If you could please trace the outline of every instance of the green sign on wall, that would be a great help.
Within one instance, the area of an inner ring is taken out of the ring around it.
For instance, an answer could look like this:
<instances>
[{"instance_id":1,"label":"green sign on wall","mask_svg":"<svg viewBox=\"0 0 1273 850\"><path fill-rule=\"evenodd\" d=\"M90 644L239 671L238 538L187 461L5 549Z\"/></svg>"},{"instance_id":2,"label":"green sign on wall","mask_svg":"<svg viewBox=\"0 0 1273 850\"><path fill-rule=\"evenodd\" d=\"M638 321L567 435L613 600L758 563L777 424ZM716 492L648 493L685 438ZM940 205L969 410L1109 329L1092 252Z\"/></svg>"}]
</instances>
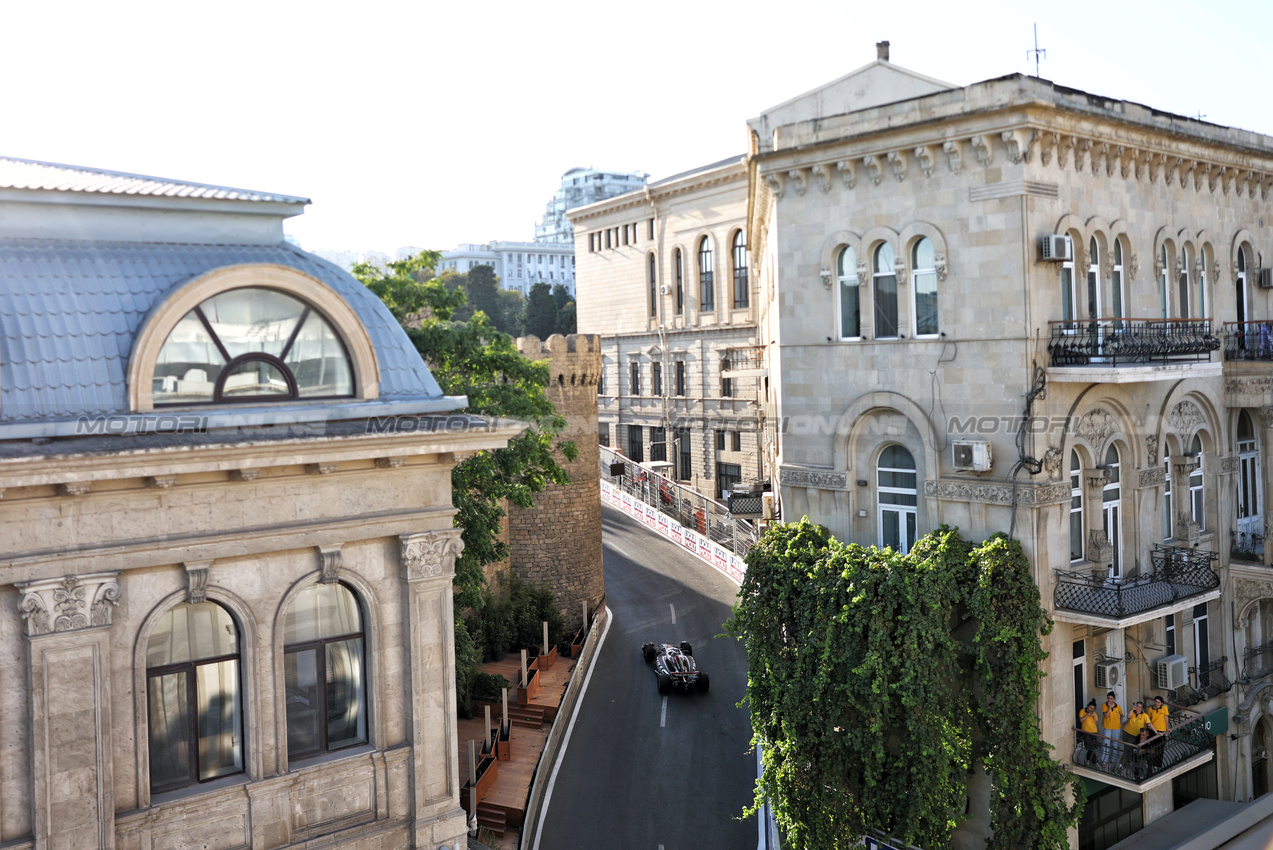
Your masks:
<instances>
[{"instance_id":1,"label":"green sign on wall","mask_svg":"<svg viewBox=\"0 0 1273 850\"><path fill-rule=\"evenodd\" d=\"M1204 727L1208 735L1218 736L1227 734L1229 729L1229 719L1227 709L1222 707L1214 710L1206 715L1204 719Z\"/></svg>"}]
</instances>

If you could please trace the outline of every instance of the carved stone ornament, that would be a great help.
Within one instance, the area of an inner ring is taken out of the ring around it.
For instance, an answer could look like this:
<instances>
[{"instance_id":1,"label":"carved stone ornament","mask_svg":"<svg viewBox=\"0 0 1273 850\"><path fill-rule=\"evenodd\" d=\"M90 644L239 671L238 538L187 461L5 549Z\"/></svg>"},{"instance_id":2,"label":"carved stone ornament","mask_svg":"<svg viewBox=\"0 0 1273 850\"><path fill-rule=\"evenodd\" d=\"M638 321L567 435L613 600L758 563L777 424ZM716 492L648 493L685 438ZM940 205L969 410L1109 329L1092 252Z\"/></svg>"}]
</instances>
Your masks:
<instances>
[{"instance_id":1,"label":"carved stone ornament","mask_svg":"<svg viewBox=\"0 0 1273 850\"><path fill-rule=\"evenodd\" d=\"M1086 559L1093 564L1105 565L1113 562L1114 552L1113 545L1102 528L1089 530L1086 551Z\"/></svg>"},{"instance_id":2,"label":"carved stone ornament","mask_svg":"<svg viewBox=\"0 0 1273 850\"><path fill-rule=\"evenodd\" d=\"M814 165L810 168L812 173L818 181L819 190L824 194L829 192L831 184L831 178L828 165L819 163Z\"/></svg>"},{"instance_id":3,"label":"carved stone ornament","mask_svg":"<svg viewBox=\"0 0 1273 850\"><path fill-rule=\"evenodd\" d=\"M112 611L119 601L122 592L118 581L119 571L113 571L51 579L14 583L22 594L19 604L19 611L27 623L28 635L34 637L43 635L111 625Z\"/></svg>"},{"instance_id":4,"label":"carved stone ornament","mask_svg":"<svg viewBox=\"0 0 1273 850\"><path fill-rule=\"evenodd\" d=\"M928 146L923 145L914 147L913 154L920 169L924 177L931 177L933 170L932 149Z\"/></svg>"},{"instance_id":5,"label":"carved stone ornament","mask_svg":"<svg viewBox=\"0 0 1273 850\"><path fill-rule=\"evenodd\" d=\"M842 177L845 188L852 189L856 186L856 176L854 164L851 160L841 160L836 163L836 167Z\"/></svg>"},{"instance_id":6,"label":"carved stone ornament","mask_svg":"<svg viewBox=\"0 0 1273 850\"><path fill-rule=\"evenodd\" d=\"M319 581L323 584L336 584L339 579L339 571L342 565L341 545L332 546L318 546L321 574Z\"/></svg>"},{"instance_id":7,"label":"carved stone ornament","mask_svg":"<svg viewBox=\"0 0 1273 850\"><path fill-rule=\"evenodd\" d=\"M895 258L894 265L894 270L897 281L899 285L906 285L908 282L908 275L907 266L905 260L900 256Z\"/></svg>"},{"instance_id":8,"label":"carved stone ornament","mask_svg":"<svg viewBox=\"0 0 1273 850\"><path fill-rule=\"evenodd\" d=\"M1205 419L1203 413L1195 402L1188 400L1184 400L1175 405L1169 415L1168 420L1172 427L1179 436L1184 437L1192 434L1197 427L1204 423Z\"/></svg>"},{"instance_id":9,"label":"carved stone ornament","mask_svg":"<svg viewBox=\"0 0 1273 850\"><path fill-rule=\"evenodd\" d=\"M1093 175L1099 176L1101 171L1105 169L1110 147L1107 142L1104 142L1094 147L1091 156L1091 167Z\"/></svg>"},{"instance_id":10,"label":"carved stone ornament","mask_svg":"<svg viewBox=\"0 0 1273 850\"><path fill-rule=\"evenodd\" d=\"M1185 510L1179 514L1173 527L1173 534L1177 541L1192 544L1198 542L1201 532L1199 524L1193 520L1192 514Z\"/></svg>"},{"instance_id":11,"label":"carved stone ornament","mask_svg":"<svg viewBox=\"0 0 1273 850\"><path fill-rule=\"evenodd\" d=\"M1101 468L1097 468L1088 471L1085 477L1087 485L1090 490L1102 490L1109 482L1109 470Z\"/></svg>"},{"instance_id":12,"label":"carved stone ornament","mask_svg":"<svg viewBox=\"0 0 1273 850\"><path fill-rule=\"evenodd\" d=\"M978 163L984 167L988 167L991 163L993 159L993 152L991 148L990 143L984 136L979 134L970 138L970 143L974 150Z\"/></svg>"},{"instance_id":13,"label":"carved stone ornament","mask_svg":"<svg viewBox=\"0 0 1273 850\"><path fill-rule=\"evenodd\" d=\"M906 174L906 162L904 153L900 151L890 151L887 155L887 159L892 169L895 179L899 182L904 181Z\"/></svg>"},{"instance_id":14,"label":"carved stone ornament","mask_svg":"<svg viewBox=\"0 0 1273 850\"><path fill-rule=\"evenodd\" d=\"M186 602L190 604L201 604L207 601L206 591L211 561L199 561L183 563L186 573L187 589Z\"/></svg>"},{"instance_id":15,"label":"carved stone ornament","mask_svg":"<svg viewBox=\"0 0 1273 850\"><path fill-rule=\"evenodd\" d=\"M1038 142L1038 131L1030 129L1019 129L1015 130L1005 130L999 136L1004 143L1007 156L1012 163L1017 164L1024 161L1029 163L1033 146Z\"/></svg>"},{"instance_id":16,"label":"carved stone ornament","mask_svg":"<svg viewBox=\"0 0 1273 850\"><path fill-rule=\"evenodd\" d=\"M408 581L416 581L431 578L451 578L454 574L456 559L463 550L464 546L459 528L400 536L402 567Z\"/></svg>"},{"instance_id":17,"label":"carved stone ornament","mask_svg":"<svg viewBox=\"0 0 1273 850\"><path fill-rule=\"evenodd\" d=\"M948 168L953 173L958 173L962 171L962 159L959 142L952 140L943 143L943 150L947 155Z\"/></svg>"},{"instance_id":18,"label":"carved stone ornament","mask_svg":"<svg viewBox=\"0 0 1273 850\"><path fill-rule=\"evenodd\" d=\"M1147 488L1161 486L1165 484L1166 480L1166 470L1161 466L1156 466L1139 470L1139 488Z\"/></svg>"},{"instance_id":19,"label":"carved stone ornament","mask_svg":"<svg viewBox=\"0 0 1273 850\"><path fill-rule=\"evenodd\" d=\"M404 465L404 458L398 457L385 457L376 459L375 464L377 468L386 469L399 468Z\"/></svg>"},{"instance_id":20,"label":"carved stone ornament","mask_svg":"<svg viewBox=\"0 0 1273 850\"><path fill-rule=\"evenodd\" d=\"M1077 435L1085 440L1093 447L1100 447L1115 431L1116 423L1112 415L1106 410L1102 408L1096 408L1085 414L1079 421L1076 428Z\"/></svg>"},{"instance_id":21,"label":"carved stone ornament","mask_svg":"<svg viewBox=\"0 0 1273 850\"><path fill-rule=\"evenodd\" d=\"M1199 161L1194 169L1194 183L1195 191L1200 192L1204 185L1210 185L1210 173L1213 166L1209 163Z\"/></svg>"},{"instance_id":22,"label":"carved stone ornament","mask_svg":"<svg viewBox=\"0 0 1273 850\"><path fill-rule=\"evenodd\" d=\"M1058 167L1062 168L1066 167L1069 155L1074 152L1078 142L1077 136L1067 136L1064 140L1058 147Z\"/></svg>"},{"instance_id":23,"label":"carved stone ornament","mask_svg":"<svg viewBox=\"0 0 1273 850\"><path fill-rule=\"evenodd\" d=\"M305 465L306 473L313 475L325 475L329 474L337 469L337 462L321 462L319 463L311 463Z\"/></svg>"},{"instance_id":24,"label":"carved stone ornament","mask_svg":"<svg viewBox=\"0 0 1273 850\"><path fill-rule=\"evenodd\" d=\"M945 282L948 275L948 268L946 254L936 254L934 258L934 268L939 282Z\"/></svg>"},{"instance_id":25,"label":"carved stone ornament","mask_svg":"<svg viewBox=\"0 0 1273 850\"><path fill-rule=\"evenodd\" d=\"M1273 392L1273 377L1253 377L1233 378L1225 378L1224 393L1231 395L1255 395ZM1260 411L1266 427L1273 427L1273 409L1265 408Z\"/></svg>"},{"instance_id":26,"label":"carved stone ornament","mask_svg":"<svg viewBox=\"0 0 1273 850\"><path fill-rule=\"evenodd\" d=\"M999 484L944 480L926 480L923 485L926 497L949 501L999 505L1010 505L1012 501L1012 486L1008 484ZM1017 485L1017 504L1025 506L1038 506L1068 501L1072 497L1069 483L1055 483L1040 485Z\"/></svg>"},{"instance_id":27,"label":"carved stone ornament","mask_svg":"<svg viewBox=\"0 0 1273 850\"><path fill-rule=\"evenodd\" d=\"M1220 458L1220 473L1224 475L1229 475L1238 473L1240 468L1240 458L1236 455L1231 455Z\"/></svg>"},{"instance_id":28,"label":"carved stone ornament","mask_svg":"<svg viewBox=\"0 0 1273 850\"><path fill-rule=\"evenodd\" d=\"M807 182L803 171L797 168L789 170L787 175L793 185L797 196L803 196L807 187Z\"/></svg>"},{"instance_id":29,"label":"carved stone ornament","mask_svg":"<svg viewBox=\"0 0 1273 850\"><path fill-rule=\"evenodd\" d=\"M831 269L827 267L823 267L820 271L821 280L824 288L830 290L833 282L833 277Z\"/></svg>"},{"instance_id":30,"label":"carved stone ornament","mask_svg":"<svg viewBox=\"0 0 1273 850\"><path fill-rule=\"evenodd\" d=\"M1159 439L1157 435L1150 435L1146 437L1147 455L1147 465L1154 468L1158 463L1158 443Z\"/></svg>"},{"instance_id":31,"label":"carved stone ornament","mask_svg":"<svg viewBox=\"0 0 1273 850\"><path fill-rule=\"evenodd\" d=\"M1060 134L1053 132L1045 132L1042 137L1040 151L1040 163L1045 166L1049 164L1053 154L1060 140Z\"/></svg>"},{"instance_id":32,"label":"carved stone ornament","mask_svg":"<svg viewBox=\"0 0 1273 850\"><path fill-rule=\"evenodd\" d=\"M1253 608L1252 603L1262 599L1273 599L1273 582L1242 578L1235 578L1233 587L1235 610L1237 614L1235 618L1235 627L1239 629L1245 629L1248 623L1250 613Z\"/></svg>"},{"instance_id":33,"label":"carved stone ornament","mask_svg":"<svg viewBox=\"0 0 1273 850\"><path fill-rule=\"evenodd\" d=\"M868 275L868 265L865 260L862 260L857 263L856 271L860 285L864 286L868 284L870 278Z\"/></svg>"},{"instance_id":34,"label":"carved stone ornament","mask_svg":"<svg viewBox=\"0 0 1273 850\"><path fill-rule=\"evenodd\" d=\"M1138 254L1132 254L1130 259L1129 270L1130 280L1135 281L1139 270Z\"/></svg>"},{"instance_id":35,"label":"carved stone ornament","mask_svg":"<svg viewBox=\"0 0 1273 850\"><path fill-rule=\"evenodd\" d=\"M764 180L775 199L780 200L783 196L784 185L782 179L778 174L772 173L764 174Z\"/></svg>"},{"instance_id":36,"label":"carved stone ornament","mask_svg":"<svg viewBox=\"0 0 1273 850\"><path fill-rule=\"evenodd\" d=\"M865 155L862 160L864 166L873 185L879 185L882 178L882 173L878 157L874 155Z\"/></svg>"},{"instance_id":37,"label":"carved stone ornament","mask_svg":"<svg viewBox=\"0 0 1273 850\"><path fill-rule=\"evenodd\" d=\"M154 476L146 477L145 482L147 487L157 489L166 489L171 488L177 479L177 475L165 475L161 476Z\"/></svg>"},{"instance_id":38,"label":"carved stone ornament","mask_svg":"<svg viewBox=\"0 0 1273 850\"><path fill-rule=\"evenodd\" d=\"M75 482L66 482L58 485L58 491L60 495L67 496L79 496L88 492L91 488L91 482L87 481L77 481Z\"/></svg>"},{"instance_id":39,"label":"carved stone ornament","mask_svg":"<svg viewBox=\"0 0 1273 850\"><path fill-rule=\"evenodd\" d=\"M1056 478L1060 473L1063 456L1061 449L1056 446L1050 446L1046 451L1042 460L1043 467L1050 477Z\"/></svg>"},{"instance_id":40,"label":"carved stone ornament","mask_svg":"<svg viewBox=\"0 0 1273 850\"><path fill-rule=\"evenodd\" d=\"M783 466L779 472L779 484L787 486L807 487L828 490L846 490L848 484L847 473Z\"/></svg>"},{"instance_id":41,"label":"carved stone ornament","mask_svg":"<svg viewBox=\"0 0 1273 850\"><path fill-rule=\"evenodd\" d=\"M231 471L229 476L230 480L247 482L256 480L261 476L261 469L241 469Z\"/></svg>"}]
</instances>

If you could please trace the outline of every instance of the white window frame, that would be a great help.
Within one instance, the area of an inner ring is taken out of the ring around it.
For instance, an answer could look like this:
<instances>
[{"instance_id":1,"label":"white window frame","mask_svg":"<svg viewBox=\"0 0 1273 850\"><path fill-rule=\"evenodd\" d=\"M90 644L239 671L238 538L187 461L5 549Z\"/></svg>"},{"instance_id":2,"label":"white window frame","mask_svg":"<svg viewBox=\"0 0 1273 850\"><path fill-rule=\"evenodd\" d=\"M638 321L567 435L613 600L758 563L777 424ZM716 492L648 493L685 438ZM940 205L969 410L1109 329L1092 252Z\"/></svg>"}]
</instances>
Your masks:
<instances>
[{"instance_id":1,"label":"white window frame","mask_svg":"<svg viewBox=\"0 0 1273 850\"><path fill-rule=\"evenodd\" d=\"M1070 253L1071 259L1063 261L1061 265L1061 312L1062 320L1068 323L1076 323L1078 319L1077 308L1077 293L1075 277L1075 266L1072 249ZM1065 329L1069 332L1076 332L1076 327L1072 324L1066 324ZM1069 309L1067 315L1066 304L1067 289L1069 298Z\"/></svg>"},{"instance_id":2,"label":"white window frame","mask_svg":"<svg viewBox=\"0 0 1273 850\"><path fill-rule=\"evenodd\" d=\"M1263 534L1263 520L1261 508L1261 464L1258 433L1247 411L1240 411L1237 446L1239 458L1239 465L1235 505L1235 514L1239 533ZM1248 440L1241 437L1241 423L1244 416L1251 427L1251 435Z\"/></svg>"},{"instance_id":3,"label":"white window frame","mask_svg":"<svg viewBox=\"0 0 1273 850\"><path fill-rule=\"evenodd\" d=\"M1169 540L1173 538L1174 534L1173 497L1170 445L1164 445L1163 461L1165 470L1165 483L1163 507L1164 539Z\"/></svg>"},{"instance_id":4,"label":"white window frame","mask_svg":"<svg viewBox=\"0 0 1273 850\"><path fill-rule=\"evenodd\" d=\"M1180 319L1194 318L1192 311L1192 289L1189 272L1189 251L1188 246L1182 245L1180 251L1180 266L1178 276L1178 290Z\"/></svg>"},{"instance_id":5,"label":"white window frame","mask_svg":"<svg viewBox=\"0 0 1273 850\"><path fill-rule=\"evenodd\" d=\"M911 326L913 338L930 339L940 337L940 312L935 306L935 315L938 329L932 333L920 334L918 329L919 313L919 279L924 278L931 278L933 284L934 298L939 297L937 274L935 264L936 248L932 240L926 237L921 237L912 245L910 253L911 271L909 277L912 307L911 314ZM923 268L917 266L920 246L926 242L931 246L934 256L934 266Z\"/></svg>"},{"instance_id":6,"label":"white window frame","mask_svg":"<svg viewBox=\"0 0 1273 850\"><path fill-rule=\"evenodd\" d=\"M837 280L836 313L834 319L836 326L836 336L841 341L859 341L862 337L862 300L860 286L861 282L858 276L856 251L850 246L843 246L837 255ZM845 337L843 323L843 299L847 287L851 287L857 296L858 329L856 335ZM852 262L846 265L845 254L852 254Z\"/></svg>"},{"instance_id":7,"label":"white window frame","mask_svg":"<svg viewBox=\"0 0 1273 850\"><path fill-rule=\"evenodd\" d=\"M1123 248L1121 238L1115 238L1113 248L1113 255L1114 261L1112 269L1111 288L1111 310L1112 316L1116 321L1114 326L1120 330L1126 315L1126 305L1124 285L1123 262Z\"/></svg>"},{"instance_id":8,"label":"white window frame","mask_svg":"<svg viewBox=\"0 0 1273 850\"><path fill-rule=\"evenodd\" d=\"M882 253L886 248L896 263L896 253L889 242L879 242L872 248L870 261L872 272L872 335L875 340L900 338L900 312L901 288L896 269L891 263L886 268L880 269ZM891 318L895 329L891 335L881 335L879 326L880 308L879 286L881 281L891 277L894 281L894 314Z\"/></svg>"},{"instance_id":9,"label":"white window frame","mask_svg":"<svg viewBox=\"0 0 1273 850\"><path fill-rule=\"evenodd\" d=\"M1159 277L1161 316L1164 320L1170 318L1170 293L1169 280L1170 274L1168 252L1165 244L1160 247L1161 272Z\"/></svg>"},{"instance_id":10,"label":"white window frame","mask_svg":"<svg viewBox=\"0 0 1273 850\"><path fill-rule=\"evenodd\" d=\"M1077 451L1071 449L1070 480L1071 488L1070 523L1070 532L1072 536L1077 515L1079 535L1079 546L1078 557L1074 559L1072 551L1071 563L1078 563L1086 560L1086 529L1084 525L1083 482L1082 466Z\"/></svg>"},{"instance_id":11,"label":"white window frame","mask_svg":"<svg viewBox=\"0 0 1273 850\"><path fill-rule=\"evenodd\" d=\"M1198 256L1200 262L1196 285L1198 304L1198 318L1207 320L1209 309L1209 300L1207 296L1207 253L1205 245L1198 248Z\"/></svg>"},{"instance_id":12,"label":"white window frame","mask_svg":"<svg viewBox=\"0 0 1273 850\"><path fill-rule=\"evenodd\" d=\"M1205 499L1204 454L1199 433L1194 435L1190 450L1192 454L1196 452L1198 466L1189 474L1189 488L1191 515L1192 519L1200 528L1205 530Z\"/></svg>"},{"instance_id":13,"label":"white window frame","mask_svg":"<svg viewBox=\"0 0 1273 850\"><path fill-rule=\"evenodd\" d=\"M1103 528L1113 549L1113 555L1109 570L1109 579L1119 579L1123 576L1121 504L1121 456L1115 446L1111 445L1106 454L1105 465L1109 473L1109 478L1102 490L1102 516ZM1110 464L1109 459L1112 452L1116 460ZM1112 492L1113 498L1108 497Z\"/></svg>"},{"instance_id":14,"label":"white window frame","mask_svg":"<svg viewBox=\"0 0 1273 850\"><path fill-rule=\"evenodd\" d=\"M895 514L899 532L898 537L904 549L898 554L906 554L913 546L918 537L918 466L909 469L903 468L883 467L877 458L876 466L877 518L877 538L881 548L885 548L885 538L884 531L886 514ZM916 488L885 487L880 484L880 474L884 472L909 474L916 477ZM888 493L914 497L916 505L885 504L878 496L883 493ZM908 538L909 523L907 518L914 518L914 533ZM902 446L910 454L914 465L914 455ZM879 458L883 458L882 450Z\"/></svg>"}]
</instances>

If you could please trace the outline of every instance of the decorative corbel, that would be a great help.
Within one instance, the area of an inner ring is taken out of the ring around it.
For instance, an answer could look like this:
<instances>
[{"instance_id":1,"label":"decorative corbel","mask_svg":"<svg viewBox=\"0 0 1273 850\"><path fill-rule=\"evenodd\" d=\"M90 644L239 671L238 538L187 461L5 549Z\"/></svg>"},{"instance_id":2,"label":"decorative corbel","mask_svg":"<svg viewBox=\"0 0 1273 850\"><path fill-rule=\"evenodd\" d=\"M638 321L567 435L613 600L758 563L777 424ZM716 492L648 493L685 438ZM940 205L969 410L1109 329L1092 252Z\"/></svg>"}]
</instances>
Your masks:
<instances>
[{"instance_id":1,"label":"decorative corbel","mask_svg":"<svg viewBox=\"0 0 1273 850\"><path fill-rule=\"evenodd\" d=\"M931 177L933 170L932 151L930 147L925 145L921 145L914 148L913 154L922 173L925 178Z\"/></svg>"},{"instance_id":2,"label":"decorative corbel","mask_svg":"<svg viewBox=\"0 0 1273 850\"><path fill-rule=\"evenodd\" d=\"M890 151L887 155L887 159L891 166L894 177L898 182L902 182L905 178L906 174L906 163L904 153L900 151Z\"/></svg>"},{"instance_id":3,"label":"decorative corbel","mask_svg":"<svg viewBox=\"0 0 1273 850\"><path fill-rule=\"evenodd\" d=\"M771 172L764 175L765 182L769 187L775 199L779 200L783 197L784 187L781 176L776 173Z\"/></svg>"},{"instance_id":4,"label":"decorative corbel","mask_svg":"<svg viewBox=\"0 0 1273 850\"><path fill-rule=\"evenodd\" d=\"M856 175L853 161L847 160L841 160L836 163L836 169L840 172L845 188L852 189L856 186Z\"/></svg>"},{"instance_id":5,"label":"decorative corbel","mask_svg":"<svg viewBox=\"0 0 1273 850\"><path fill-rule=\"evenodd\" d=\"M77 481L75 482L65 482L58 485L58 491L60 495L67 496L79 496L88 492L91 488L91 482L87 481Z\"/></svg>"},{"instance_id":6,"label":"decorative corbel","mask_svg":"<svg viewBox=\"0 0 1273 850\"><path fill-rule=\"evenodd\" d=\"M1165 162L1166 158L1164 154L1156 154L1150 153L1148 159L1148 177L1151 184L1157 183L1159 172Z\"/></svg>"},{"instance_id":7,"label":"decorative corbel","mask_svg":"<svg viewBox=\"0 0 1273 850\"><path fill-rule=\"evenodd\" d=\"M826 194L830 191L831 181L828 165L821 163L816 163L811 168L811 172L817 179L819 188L822 194Z\"/></svg>"},{"instance_id":8,"label":"decorative corbel","mask_svg":"<svg viewBox=\"0 0 1273 850\"><path fill-rule=\"evenodd\" d=\"M337 583L340 569L342 565L341 545L321 546L317 547L319 551L321 575L319 581L323 584L332 584Z\"/></svg>"},{"instance_id":9,"label":"decorative corbel","mask_svg":"<svg viewBox=\"0 0 1273 850\"><path fill-rule=\"evenodd\" d=\"M1073 153L1078 141L1076 137L1071 135L1066 137L1058 144L1057 155L1057 159L1058 167L1065 168L1067 164L1070 154Z\"/></svg>"},{"instance_id":10,"label":"decorative corbel","mask_svg":"<svg viewBox=\"0 0 1273 850\"><path fill-rule=\"evenodd\" d=\"M183 563L186 574L186 602L190 604L201 604L207 601L206 591L209 574L209 570L212 560L205 561L187 562Z\"/></svg>"},{"instance_id":11,"label":"decorative corbel","mask_svg":"<svg viewBox=\"0 0 1273 850\"><path fill-rule=\"evenodd\" d=\"M833 282L833 277L831 269L827 267L821 267L820 274L822 283L825 289L830 290Z\"/></svg>"},{"instance_id":12,"label":"decorative corbel","mask_svg":"<svg viewBox=\"0 0 1273 850\"><path fill-rule=\"evenodd\" d=\"M877 155L865 155L862 160L864 166L873 185L877 185L881 182L882 176L880 165Z\"/></svg>"},{"instance_id":13,"label":"decorative corbel","mask_svg":"<svg viewBox=\"0 0 1273 850\"><path fill-rule=\"evenodd\" d=\"M960 147L960 143L956 140L950 140L943 143L943 150L947 155L948 169L953 173L957 173L961 172L963 167Z\"/></svg>"},{"instance_id":14,"label":"decorative corbel","mask_svg":"<svg viewBox=\"0 0 1273 850\"><path fill-rule=\"evenodd\" d=\"M1078 141L1074 158L1074 170L1078 173L1082 173L1089 161L1089 157L1094 145L1093 139L1082 139Z\"/></svg>"},{"instance_id":15,"label":"decorative corbel","mask_svg":"<svg viewBox=\"0 0 1273 850\"><path fill-rule=\"evenodd\" d=\"M377 458L375 462L376 467L383 469L394 469L402 467L406 461L401 457L384 457L382 458Z\"/></svg>"},{"instance_id":16,"label":"decorative corbel","mask_svg":"<svg viewBox=\"0 0 1273 850\"><path fill-rule=\"evenodd\" d=\"M1182 188L1189 188L1194 178L1194 173L1197 166L1197 161L1191 159L1184 160L1180 168L1180 184Z\"/></svg>"},{"instance_id":17,"label":"decorative corbel","mask_svg":"<svg viewBox=\"0 0 1273 850\"><path fill-rule=\"evenodd\" d=\"M160 476L150 476L145 478L145 483L148 488L161 489L167 489L173 486L177 479L178 475L164 475Z\"/></svg>"},{"instance_id":18,"label":"decorative corbel","mask_svg":"<svg viewBox=\"0 0 1273 850\"><path fill-rule=\"evenodd\" d=\"M1220 281L1221 267L1218 261L1213 258L1212 267L1212 272L1211 281Z\"/></svg>"},{"instance_id":19,"label":"decorative corbel","mask_svg":"<svg viewBox=\"0 0 1273 850\"><path fill-rule=\"evenodd\" d=\"M1180 157L1169 157L1165 177L1165 182L1168 186L1172 185L1173 180L1176 176L1181 174L1181 170L1184 164L1184 159ZM1185 184L1182 176L1181 182L1182 188Z\"/></svg>"},{"instance_id":20,"label":"decorative corbel","mask_svg":"<svg viewBox=\"0 0 1273 850\"><path fill-rule=\"evenodd\" d=\"M325 475L329 474L337 469L338 464L335 462L327 462L311 463L305 465L306 473L313 475Z\"/></svg>"},{"instance_id":21,"label":"decorative corbel","mask_svg":"<svg viewBox=\"0 0 1273 850\"><path fill-rule=\"evenodd\" d=\"M1204 185L1210 185L1210 174L1212 167L1210 163L1199 161L1195 163L1194 178L1194 185L1195 191L1200 192Z\"/></svg>"},{"instance_id":22,"label":"decorative corbel","mask_svg":"<svg viewBox=\"0 0 1273 850\"><path fill-rule=\"evenodd\" d=\"M1040 150L1040 160L1042 165L1047 166L1050 162L1054 152L1059 144L1061 134L1053 132L1045 132L1042 136Z\"/></svg>"},{"instance_id":23,"label":"decorative corbel","mask_svg":"<svg viewBox=\"0 0 1273 850\"><path fill-rule=\"evenodd\" d=\"M948 273L947 259L945 254L936 254L934 258L934 268L939 282L943 282L947 279Z\"/></svg>"},{"instance_id":24,"label":"decorative corbel","mask_svg":"<svg viewBox=\"0 0 1273 850\"><path fill-rule=\"evenodd\" d=\"M1113 279L1114 259L1112 253L1107 251L1105 257L1105 261L1102 267L1102 273L1105 281L1110 281Z\"/></svg>"},{"instance_id":25,"label":"decorative corbel","mask_svg":"<svg viewBox=\"0 0 1273 850\"><path fill-rule=\"evenodd\" d=\"M1228 171L1227 166L1214 166L1211 170L1209 176L1209 191L1214 193L1217 185L1222 186L1223 191L1227 194L1227 181L1226 176Z\"/></svg>"},{"instance_id":26,"label":"decorative corbel","mask_svg":"<svg viewBox=\"0 0 1273 850\"><path fill-rule=\"evenodd\" d=\"M806 179L802 169L795 168L788 171L787 174L793 185L797 196L803 196L807 187Z\"/></svg>"},{"instance_id":27,"label":"decorative corbel","mask_svg":"<svg viewBox=\"0 0 1273 850\"><path fill-rule=\"evenodd\" d=\"M238 470L232 470L229 475L230 480L246 482L257 480L261 474L261 469L240 469Z\"/></svg>"},{"instance_id":28,"label":"decorative corbel","mask_svg":"<svg viewBox=\"0 0 1273 850\"><path fill-rule=\"evenodd\" d=\"M993 159L993 152L991 148L990 143L983 135L978 134L972 137L970 141L980 165L987 168L991 163Z\"/></svg>"},{"instance_id":29,"label":"decorative corbel","mask_svg":"<svg viewBox=\"0 0 1273 850\"><path fill-rule=\"evenodd\" d=\"M1120 145L1116 150L1116 155L1119 165L1120 175L1125 179L1129 178L1132 174L1137 153L1135 149L1127 146Z\"/></svg>"},{"instance_id":30,"label":"decorative corbel","mask_svg":"<svg viewBox=\"0 0 1273 850\"><path fill-rule=\"evenodd\" d=\"M1030 162L1033 147L1038 141L1039 134L1036 130L1025 128L1006 130L1000 134L1000 138L1004 142L1007 156L1012 163L1016 164L1023 161Z\"/></svg>"},{"instance_id":31,"label":"decorative corbel","mask_svg":"<svg viewBox=\"0 0 1273 850\"><path fill-rule=\"evenodd\" d=\"M1091 162L1092 172L1094 176L1099 176L1103 166L1107 172L1112 171L1110 158L1110 146L1108 142L1102 142L1095 147Z\"/></svg>"},{"instance_id":32,"label":"decorative corbel","mask_svg":"<svg viewBox=\"0 0 1273 850\"><path fill-rule=\"evenodd\" d=\"M1233 184L1236 173L1236 169L1231 169L1225 166L1221 166L1221 183L1222 193L1227 196Z\"/></svg>"}]
</instances>

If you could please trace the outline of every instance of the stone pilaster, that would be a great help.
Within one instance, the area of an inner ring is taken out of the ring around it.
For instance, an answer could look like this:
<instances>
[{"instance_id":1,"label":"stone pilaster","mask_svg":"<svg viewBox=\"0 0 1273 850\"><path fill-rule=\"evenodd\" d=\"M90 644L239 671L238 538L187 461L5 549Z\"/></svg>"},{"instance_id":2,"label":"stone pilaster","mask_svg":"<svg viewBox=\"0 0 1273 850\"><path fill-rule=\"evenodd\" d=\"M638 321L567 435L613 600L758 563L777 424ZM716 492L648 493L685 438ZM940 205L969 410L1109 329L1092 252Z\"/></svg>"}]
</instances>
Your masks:
<instances>
[{"instance_id":1,"label":"stone pilaster","mask_svg":"<svg viewBox=\"0 0 1273 850\"><path fill-rule=\"evenodd\" d=\"M459 804L459 773L454 744L457 740L452 582L456 559L464 548L458 528L401 536L401 568L406 587L406 651L411 680L410 710L413 758L413 803L415 847L451 844L466 832L464 813Z\"/></svg>"},{"instance_id":2,"label":"stone pilaster","mask_svg":"<svg viewBox=\"0 0 1273 850\"><path fill-rule=\"evenodd\" d=\"M27 625L29 698L32 727L32 833L36 850L58 847L95 848L107 850L115 846L111 720L110 631L113 609L121 597L116 571L15 584L22 594L18 608Z\"/></svg>"}]
</instances>

